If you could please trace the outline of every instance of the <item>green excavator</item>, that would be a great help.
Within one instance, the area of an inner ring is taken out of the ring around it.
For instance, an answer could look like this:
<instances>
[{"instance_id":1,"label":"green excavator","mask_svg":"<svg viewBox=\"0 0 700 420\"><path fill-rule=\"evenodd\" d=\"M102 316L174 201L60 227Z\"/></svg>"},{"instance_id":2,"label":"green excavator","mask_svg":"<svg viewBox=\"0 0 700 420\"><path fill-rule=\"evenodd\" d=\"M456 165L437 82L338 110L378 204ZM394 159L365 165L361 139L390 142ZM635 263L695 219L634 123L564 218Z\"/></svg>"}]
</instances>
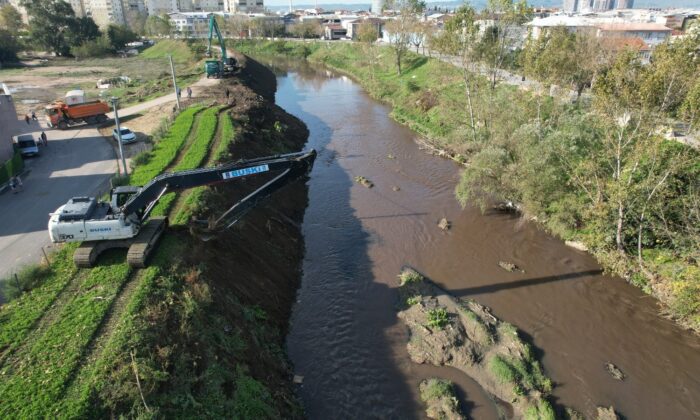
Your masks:
<instances>
[{"instance_id":1,"label":"green excavator","mask_svg":"<svg viewBox=\"0 0 700 420\"><path fill-rule=\"evenodd\" d=\"M205 61L205 73L207 78L221 78L230 76L236 71L236 60L232 57L228 57L223 37L220 31L214 15L212 14L209 21L209 31L208 40L207 57L213 58L212 45L212 39L215 32L221 48L221 59L211 59Z\"/></svg>"}]
</instances>

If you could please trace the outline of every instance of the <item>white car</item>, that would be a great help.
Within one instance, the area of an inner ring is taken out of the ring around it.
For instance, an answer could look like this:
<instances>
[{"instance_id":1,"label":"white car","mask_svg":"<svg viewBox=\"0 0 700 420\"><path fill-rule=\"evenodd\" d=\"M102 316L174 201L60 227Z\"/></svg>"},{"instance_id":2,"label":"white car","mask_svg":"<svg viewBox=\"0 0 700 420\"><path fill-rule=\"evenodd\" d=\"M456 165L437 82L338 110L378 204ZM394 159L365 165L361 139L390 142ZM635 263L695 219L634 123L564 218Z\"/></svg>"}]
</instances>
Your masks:
<instances>
[{"instance_id":1,"label":"white car","mask_svg":"<svg viewBox=\"0 0 700 420\"><path fill-rule=\"evenodd\" d=\"M126 144L135 142L137 138L135 133L132 132L129 128L125 127L121 127L120 129L121 133L122 144ZM113 137L115 141L118 141L119 139L118 133L116 128L114 129L113 130Z\"/></svg>"}]
</instances>

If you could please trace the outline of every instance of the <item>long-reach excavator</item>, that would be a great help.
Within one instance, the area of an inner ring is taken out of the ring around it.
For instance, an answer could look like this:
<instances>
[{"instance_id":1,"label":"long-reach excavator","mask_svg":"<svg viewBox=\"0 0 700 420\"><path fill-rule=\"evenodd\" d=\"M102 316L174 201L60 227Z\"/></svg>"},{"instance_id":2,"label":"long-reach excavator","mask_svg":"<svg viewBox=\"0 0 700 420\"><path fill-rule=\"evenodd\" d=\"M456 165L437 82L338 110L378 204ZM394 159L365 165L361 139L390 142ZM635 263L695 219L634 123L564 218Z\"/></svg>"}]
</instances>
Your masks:
<instances>
[{"instance_id":1,"label":"long-reach excavator","mask_svg":"<svg viewBox=\"0 0 700 420\"><path fill-rule=\"evenodd\" d=\"M213 59L205 61L205 73L207 78L213 77L216 78L221 78L229 76L233 74L236 68L236 60L232 57L228 57L225 43L220 31L214 15L211 15L209 21L208 47L206 53L207 57L213 57L212 46L212 40L214 33L217 36L221 50L221 60Z\"/></svg>"},{"instance_id":2,"label":"long-reach excavator","mask_svg":"<svg viewBox=\"0 0 700 420\"><path fill-rule=\"evenodd\" d=\"M168 223L167 218L159 217L149 218L150 213L164 194L206 185L245 179L249 177L272 173L277 175L236 203L217 220L212 223L206 222L208 235L231 227L262 200L288 183L309 173L316 157L316 150L311 151L247 160L211 167L163 174L155 178L143 187L129 186L116 187L111 190L109 202L98 201L93 197L74 197L50 215L48 229L52 242L83 242L74 252L74 263L79 267L93 267L100 253L110 248L128 248L127 261L132 267L145 267L146 262Z\"/></svg>"}]
</instances>

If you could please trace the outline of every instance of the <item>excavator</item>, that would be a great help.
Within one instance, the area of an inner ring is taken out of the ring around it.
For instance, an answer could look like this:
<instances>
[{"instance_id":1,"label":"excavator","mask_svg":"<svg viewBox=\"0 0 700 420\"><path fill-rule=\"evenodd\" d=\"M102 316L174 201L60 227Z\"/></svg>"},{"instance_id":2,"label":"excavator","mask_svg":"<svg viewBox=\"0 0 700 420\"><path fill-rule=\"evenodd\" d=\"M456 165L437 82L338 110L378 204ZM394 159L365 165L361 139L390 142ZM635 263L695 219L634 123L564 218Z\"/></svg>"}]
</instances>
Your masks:
<instances>
[{"instance_id":1,"label":"excavator","mask_svg":"<svg viewBox=\"0 0 700 420\"><path fill-rule=\"evenodd\" d=\"M209 21L209 31L208 40L207 57L213 57L212 48L212 38L215 32L219 42L221 50L221 60L216 59L206 60L205 63L205 71L206 77L222 78L227 77L233 74L236 68L236 61L234 57L229 57L226 50L225 43L220 31L214 15L211 15Z\"/></svg>"},{"instance_id":2,"label":"excavator","mask_svg":"<svg viewBox=\"0 0 700 420\"><path fill-rule=\"evenodd\" d=\"M167 217L149 217L150 213L164 194L202 186L234 181L242 181L265 174L275 174L270 180L237 202L215 221L195 221L203 240L208 240L216 234L231 227L260 202L285 185L308 174L316 157L316 150L309 151L235 162L212 167L161 174L144 186L119 186L111 190L109 202L97 200L93 197L74 197L50 215L48 226L51 241L55 243L70 242L83 242L74 253L74 264L79 267L93 267L102 251L114 248L128 248L127 261L132 267L145 268L148 259L168 224Z\"/></svg>"}]
</instances>

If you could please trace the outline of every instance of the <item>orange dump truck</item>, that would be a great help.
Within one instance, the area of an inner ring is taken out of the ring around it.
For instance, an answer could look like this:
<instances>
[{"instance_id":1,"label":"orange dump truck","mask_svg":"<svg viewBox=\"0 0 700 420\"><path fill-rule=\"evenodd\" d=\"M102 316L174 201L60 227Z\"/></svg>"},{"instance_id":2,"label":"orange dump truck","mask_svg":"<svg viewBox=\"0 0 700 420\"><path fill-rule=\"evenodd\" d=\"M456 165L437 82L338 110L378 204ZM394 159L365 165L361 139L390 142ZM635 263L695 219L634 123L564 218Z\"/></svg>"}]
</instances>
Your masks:
<instances>
[{"instance_id":1,"label":"orange dump truck","mask_svg":"<svg viewBox=\"0 0 700 420\"><path fill-rule=\"evenodd\" d=\"M79 124L84 122L90 124L103 122L107 120L106 114L110 109L107 103L98 100L86 102L82 101L72 104L60 100L52 103L45 107L46 117L49 126L65 129L72 125Z\"/></svg>"}]
</instances>

